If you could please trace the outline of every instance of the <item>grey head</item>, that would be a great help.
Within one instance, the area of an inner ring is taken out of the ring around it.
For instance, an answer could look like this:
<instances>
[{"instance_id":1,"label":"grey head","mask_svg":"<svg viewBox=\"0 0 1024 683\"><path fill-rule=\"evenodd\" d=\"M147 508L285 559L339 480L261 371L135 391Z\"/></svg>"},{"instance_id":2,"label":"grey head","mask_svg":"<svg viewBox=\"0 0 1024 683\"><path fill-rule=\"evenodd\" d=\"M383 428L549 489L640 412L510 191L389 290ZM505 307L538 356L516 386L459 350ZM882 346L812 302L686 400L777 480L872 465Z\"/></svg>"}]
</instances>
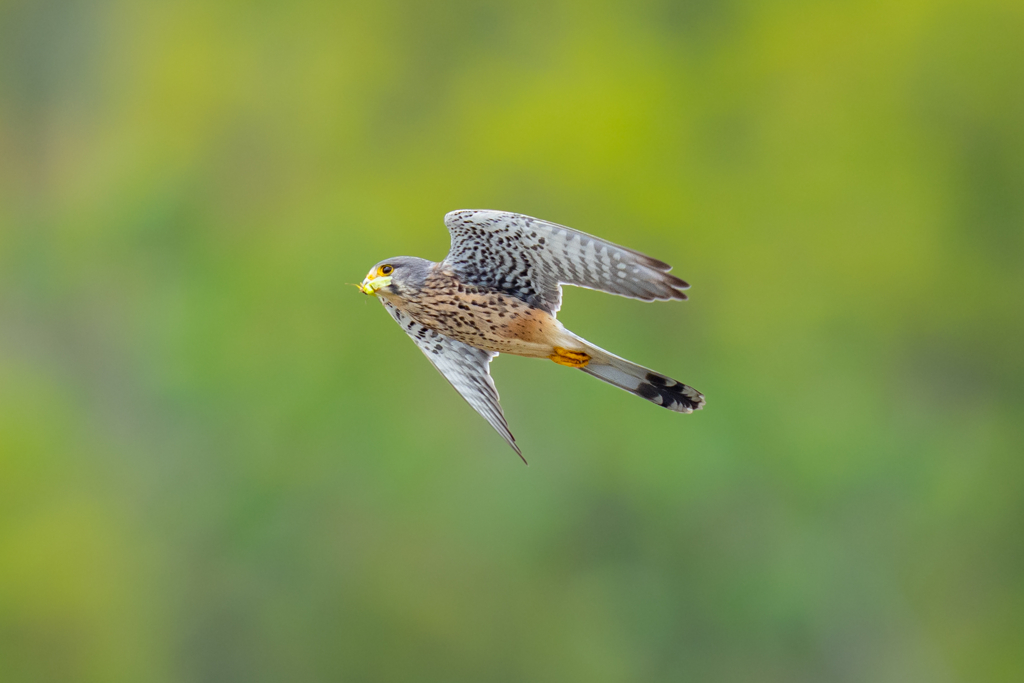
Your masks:
<instances>
[{"instance_id":1,"label":"grey head","mask_svg":"<svg viewBox=\"0 0 1024 683\"><path fill-rule=\"evenodd\" d=\"M361 284L360 289L366 294L375 295L379 293L389 296L401 298L408 298L412 297L421 290L431 268L436 263L419 257L399 256L383 260L375 264Z\"/></svg>"}]
</instances>

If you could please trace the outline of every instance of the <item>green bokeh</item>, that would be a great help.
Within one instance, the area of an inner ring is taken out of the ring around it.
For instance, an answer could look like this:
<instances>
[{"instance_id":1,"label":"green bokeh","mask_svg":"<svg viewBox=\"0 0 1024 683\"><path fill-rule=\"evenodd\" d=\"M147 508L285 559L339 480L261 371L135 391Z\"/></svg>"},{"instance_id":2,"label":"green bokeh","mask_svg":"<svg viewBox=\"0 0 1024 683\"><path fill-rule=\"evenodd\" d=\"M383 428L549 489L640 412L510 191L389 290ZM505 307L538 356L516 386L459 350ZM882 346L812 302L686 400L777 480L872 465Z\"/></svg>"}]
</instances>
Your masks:
<instances>
[{"instance_id":1,"label":"green bokeh","mask_svg":"<svg viewBox=\"0 0 1024 683\"><path fill-rule=\"evenodd\" d=\"M433 3L26 1L0 2L0 681L205 681L627 682L640 681L1024 681L1024 6L1018 0L986 1ZM694 285L689 303L648 304L570 289L560 319L596 344L694 385L709 397L704 412L676 415L555 364L502 356L492 370L529 469L447 385L377 304L351 288L377 260L402 253L440 259L448 249L442 214L456 208L500 208L550 219L653 254Z\"/></svg>"}]
</instances>

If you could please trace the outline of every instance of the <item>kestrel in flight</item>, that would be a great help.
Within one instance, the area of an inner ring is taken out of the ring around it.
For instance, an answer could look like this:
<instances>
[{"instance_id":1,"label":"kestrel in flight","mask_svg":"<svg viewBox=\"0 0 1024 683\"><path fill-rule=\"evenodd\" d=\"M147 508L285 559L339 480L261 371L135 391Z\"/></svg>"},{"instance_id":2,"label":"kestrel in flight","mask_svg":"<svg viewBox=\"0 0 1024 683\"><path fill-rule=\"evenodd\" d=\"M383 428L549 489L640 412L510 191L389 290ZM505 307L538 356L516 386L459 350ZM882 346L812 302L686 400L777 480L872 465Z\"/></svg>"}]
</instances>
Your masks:
<instances>
[{"instance_id":1,"label":"kestrel in flight","mask_svg":"<svg viewBox=\"0 0 1024 683\"><path fill-rule=\"evenodd\" d=\"M500 433L522 459L522 453L507 425L489 370L489 362L500 353L547 359L574 368L673 411L687 413L703 408L705 397L692 387L609 353L565 329L555 316L561 305L561 284L569 284L645 301L686 299L687 282L667 273L672 267L638 252L564 226L513 213L485 210L458 210L445 215L445 223L451 235L451 250L441 263L405 256L387 259L374 266L359 287L365 294L375 295L438 370L470 404Z\"/></svg>"}]
</instances>

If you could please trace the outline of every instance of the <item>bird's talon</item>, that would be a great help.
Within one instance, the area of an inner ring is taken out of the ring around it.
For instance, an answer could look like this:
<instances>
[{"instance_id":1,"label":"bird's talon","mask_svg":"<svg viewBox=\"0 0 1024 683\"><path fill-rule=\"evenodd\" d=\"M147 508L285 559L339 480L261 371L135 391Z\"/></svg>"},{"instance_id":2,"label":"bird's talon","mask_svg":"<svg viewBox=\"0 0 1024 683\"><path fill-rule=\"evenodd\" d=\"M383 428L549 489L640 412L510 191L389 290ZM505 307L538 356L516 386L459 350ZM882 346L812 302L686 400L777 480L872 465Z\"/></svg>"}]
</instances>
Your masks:
<instances>
[{"instance_id":1,"label":"bird's talon","mask_svg":"<svg viewBox=\"0 0 1024 683\"><path fill-rule=\"evenodd\" d=\"M576 368L584 368L590 361L590 356L583 352L570 351L561 347L554 347L554 354L548 357L554 362L560 365Z\"/></svg>"}]
</instances>

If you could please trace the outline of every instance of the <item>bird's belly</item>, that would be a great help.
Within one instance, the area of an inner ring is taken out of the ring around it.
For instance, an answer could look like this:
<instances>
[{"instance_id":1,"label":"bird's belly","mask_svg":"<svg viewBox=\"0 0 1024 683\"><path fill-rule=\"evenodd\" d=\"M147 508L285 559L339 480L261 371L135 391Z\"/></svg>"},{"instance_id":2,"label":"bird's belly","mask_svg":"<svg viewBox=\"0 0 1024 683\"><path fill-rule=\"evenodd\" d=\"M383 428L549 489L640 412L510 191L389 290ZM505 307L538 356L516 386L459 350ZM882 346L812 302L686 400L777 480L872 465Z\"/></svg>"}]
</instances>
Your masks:
<instances>
[{"instance_id":1,"label":"bird's belly","mask_svg":"<svg viewBox=\"0 0 1024 683\"><path fill-rule=\"evenodd\" d=\"M449 337L483 350L530 357L548 358L566 333L560 322L547 312L533 307L515 298L495 293L464 293L443 302L427 302L417 310L408 312L419 322Z\"/></svg>"}]
</instances>

